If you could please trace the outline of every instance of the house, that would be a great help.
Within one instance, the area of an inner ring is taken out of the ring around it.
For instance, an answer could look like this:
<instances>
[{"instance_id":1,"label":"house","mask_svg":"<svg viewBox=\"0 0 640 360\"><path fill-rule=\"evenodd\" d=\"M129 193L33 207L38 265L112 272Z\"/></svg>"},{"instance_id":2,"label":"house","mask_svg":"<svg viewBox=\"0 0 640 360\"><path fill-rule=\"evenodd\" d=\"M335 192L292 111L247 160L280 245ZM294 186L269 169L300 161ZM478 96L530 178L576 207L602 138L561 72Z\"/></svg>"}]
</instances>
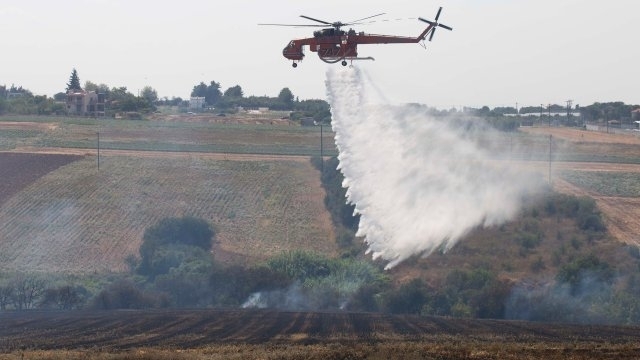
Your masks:
<instances>
[{"instance_id":1,"label":"house","mask_svg":"<svg viewBox=\"0 0 640 360\"><path fill-rule=\"evenodd\" d=\"M631 111L631 116L632 120L640 120L640 108L636 109Z\"/></svg>"},{"instance_id":2,"label":"house","mask_svg":"<svg viewBox=\"0 0 640 360\"><path fill-rule=\"evenodd\" d=\"M189 109L201 109L205 107L205 97L191 97L189 101Z\"/></svg>"},{"instance_id":3,"label":"house","mask_svg":"<svg viewBox=\"0 0 640 360\"><path fill-rule=\"evenodd\" d=\"M101 93L96 93L95 91L75 90L71 90L67 92L67 97L66 106L68 114L83 116L91 116L95 117L100 116L105 116L105 94Z\"/></svg>"}]
</instances>

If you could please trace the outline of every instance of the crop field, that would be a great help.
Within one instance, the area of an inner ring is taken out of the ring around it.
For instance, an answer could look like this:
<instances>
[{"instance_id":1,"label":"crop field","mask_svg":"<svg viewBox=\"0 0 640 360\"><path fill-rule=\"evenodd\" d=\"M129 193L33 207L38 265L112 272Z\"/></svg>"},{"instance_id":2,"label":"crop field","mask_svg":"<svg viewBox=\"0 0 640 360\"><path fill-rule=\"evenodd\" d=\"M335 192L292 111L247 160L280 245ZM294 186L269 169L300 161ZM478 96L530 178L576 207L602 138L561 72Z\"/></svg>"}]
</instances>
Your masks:
<instances>
[{"instance_id":1,"label":"crop field","mask_svg":"<svg viewBox=\"0 0 640 360\"><path fill-rule=\"evenodd\" d=\"M218 236L213 252L218 260L256 261L283 251L302 247L330 254L335 252L330 218L323 206L319 175L307 159L284 161L234 161L193 157L154 157L104 156L98 171L95 156L67 164L43 176L4 202L0 208L0 262L2 270L54 272L109 272L126 270L125 257L137 254L144 229L165 217L189 215L206 219L217 228ZM42 155L23 155L22 163L44 159Z\"/></svg>"},{"instance_id":2,"label":"crop field","mask_svg":"<svg viewBox=\"0 0 640 360\"><path fill-rule=\"evenodd\" d=\"M321 127L303 127L291 125L251 124L169 121L118 120L110 119L62 119L54 123L41 123L32 118L11 117L6 121L0 121L0 150L19 150L26 147L37 148L68 148L85 149L93 153L97 151L98 146L103 149L146 151L198 152L283 155L319 156L321 151ZM326 125L323 132L323 154L328 156L337 154L330 128Z\"/></svg>"},{"instance_id":3,"label":"crop field","mask_svg":"<svg viewBox=\"0 0 640 360\"><path fill-rule=\"evenodd\" d=\"M56 272L118 272L127 270L125 258L137 255L144 229L165 217L190 215L207 219L217 230L217 243L213 250L217 261L239 263L258 261L280 252L301 247L329 254L336 252L331 220L323 205L324 190L320 186L319 173L309 162L309 155L320 155L320 128L284 125L221 123L191 121L147 121L37 117L11 117L0 120L0 147L8 153L0 153L0 160L8 170L3 177L0 217L0 270ZM332 144L332 133L324 131L324 144ZM12 165L7 162L19 156L19 161ZM98 171L98 146L100 150Z\"/></svg>"},{"instance_id":4,"label":"crop field","mask_svg":"<svg viewBox=\"0 0 640 360\"><path fill-rule=\"evenodd\" d=\"M80 159L83 157L72 155L41 155L14 153L0 153L0 172L2 175L0 183L0 205L12 196L20 191L31 183L47 173L67 164Z\"/></svg>"}]
</instances>

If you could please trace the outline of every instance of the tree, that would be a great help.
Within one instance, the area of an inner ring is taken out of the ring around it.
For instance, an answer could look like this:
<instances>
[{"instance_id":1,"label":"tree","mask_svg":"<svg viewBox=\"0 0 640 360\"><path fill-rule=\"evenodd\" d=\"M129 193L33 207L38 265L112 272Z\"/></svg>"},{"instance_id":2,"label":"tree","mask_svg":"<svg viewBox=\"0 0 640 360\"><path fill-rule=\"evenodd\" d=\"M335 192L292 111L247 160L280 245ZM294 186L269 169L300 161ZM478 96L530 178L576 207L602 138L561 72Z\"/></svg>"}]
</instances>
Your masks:
<instances>
[{"instance_id":1,"label":"tree","mask_svg":"<svg viewBox=\"0 0 640 360\"><path fill-rule=\"evenodd\" d=\"M158 99L157 91L150 86L146 86L142 89L141 93L141 97L145 99L151 105L155 103Z\"/></svg>"},{"instance_id":2,"label":"tree","mask_svg":"<svg viewBox=\"0 0 640 360\"><path fill-rule=\"evenodd\" d=\"M205 97L205 101L208 105L213 106L217 104L220 99L222 95L220 88L220 84L212 80L208 86L203 82L195 86L194 87L191 93L191 97Z\"/></svg>"},{"instance_id":3,"label":"tree","mask_svg":"<svg viewBox=\"0 0 640 360\"><path fill-rule=\"evenodd\" d=\"M102 310L115 309L138 309L151 308L155 306L155 303L153 298L136 287L132 281L124 279L112 284L102 291L94 298L90 308Z\"/></svg>"},{"instance_id":4,"label":"tree","mask_svg":"<svg viewBox=\"0 0 640 360\"><path fill-rule=\"evenodd\" d=\"M224 97L235 98L242 98L243 96L243 92L242 88L238 85L231 87L226 90L223 95Z\"/></svg>"},{"instance_id":5,"label":"tree","mask_svg":"<svg viewBox=\"0 0 640 360\"><path fill-rule=\"evenodd\" d=\"M14 291L13 284L6 284L4 285L0 285L0 310L6 310L7 304L8 306L13 298L13 293Z\"/></svg>"},{"instance_id":6,"label":"tree","mask_svg":"<svg viewBox=\"0 0 640 360\"><path fill-rule=\"evenodd\" d=\"M14 307L18 310L31 309L43 294L45 290L45 280L32 276L19 275L14 279L12 287L13 287L13 291L12 298Z\"/></svg>"},{"instance_id":7,"label":"tree","mask_svg":"<svg viewBox=\"0 0 640 360\"><path fill-rule=\"evenodd\" d=\"M44 293L43 298L40 304L40 307L45 308L54 308L64 310L78 309L82 307L88 295L88 291L82 286L63 285L59 287L46 289Z\"/></svg>"},{"instance_id":8,"label":"tree","mask_svg":"<svg viewBox=\"0 0 640 360\"><path fill-rule=\"evenodd\" d=\"M6 100L2 97L0 97L0 115L2 115L6 112L8 111L8 104Z\"/></svg>"},{"instance_id":9,"label":"tree","mask_svg":"<svg viewBox=\"0 0 640 360\"><path fill-rule=\"evenodd\" d=\"M165 218L155 225L145 230L143 237L143 242L139 250L141 258L139 273L152 277L169 272L173 268L177 268L183 265L190 265L195 268L203 264L204 256L210 258L209 250L211 249L215 232L205 220L187 216L180 218Z\"/></svg>"},{"instance_id":10,"label":"tree","mask_svg":"<svg viewBox=\"0 0 640 360\"><path fill-rule=\"evenodd\" d=\"M81 85L80 84L80 80L76 69L74 68L73 68L69 81L67 84L66 90L69 91L81 91L82 89Z\"/></svg>"},{"instance_id":11,"label":"tree","mask_svg":"<svg viewBox=\"0 0 640 360\"><path fill-rule=\"evenodd\" d=\"M85 81L84 89L87 91L95 91L96 93L100 93L105 94L105 97L109 99L110 97L110 90L109 86L103 83L99 84L94 83L90 81Z\"/></svg>"},{"instance_id":12,"label":"tree","mask_svg":"<svg viewBox=\"0 0 640 360\"><path fill-rule=\"evenodd\" d=\"M286 87L285 86L280 92L278 96L278 100L284 104L288 109L291 109L293 105L294 96L290 89Z\"/></svg>"}]
</instances>

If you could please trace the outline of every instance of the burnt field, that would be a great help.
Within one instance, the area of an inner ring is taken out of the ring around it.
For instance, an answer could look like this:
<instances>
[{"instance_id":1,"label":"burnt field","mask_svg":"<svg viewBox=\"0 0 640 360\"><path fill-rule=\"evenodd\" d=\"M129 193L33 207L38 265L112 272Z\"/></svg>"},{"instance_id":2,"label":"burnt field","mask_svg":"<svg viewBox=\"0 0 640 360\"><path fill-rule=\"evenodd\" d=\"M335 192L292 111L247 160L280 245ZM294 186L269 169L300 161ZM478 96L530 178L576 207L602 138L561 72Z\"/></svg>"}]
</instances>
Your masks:
<instances>
[{"instance_id":1,"label":"burnt field","mask_svg":"<svg viewBox=\"0 0 640 360\"><path fill-rule=\"evenodd\" d=\"M268 310L174 310L87 312L8 312L0 313L0 351L6 354L23 350L60 350L97 349L108 352L119 352L142 348L170 350L174 351L234 345L239 347L292 346L308 347L337 344L344 350L365 346L399 346L431 348L449 346L449 351L477 350L489 347L524 354L550 355L555 351L566 354L577 351L583 354L579 358L603 357L632 358L640 355L640 327L551 324L511 321L458 319L437 317L390 315L375 313L279 312Z\"/></svg>"},{"instance_id":2,"label":"burnt field","mask_svg":"<svg viewBox=\"0 0 640 360\"><path fill-rule=\"evenodd\" d=\"M71 162L81 159L82 156L59 154L35 154L13 153L0 153L0 204L39 178L52 171Z\"/></svg>"}]
</instances>

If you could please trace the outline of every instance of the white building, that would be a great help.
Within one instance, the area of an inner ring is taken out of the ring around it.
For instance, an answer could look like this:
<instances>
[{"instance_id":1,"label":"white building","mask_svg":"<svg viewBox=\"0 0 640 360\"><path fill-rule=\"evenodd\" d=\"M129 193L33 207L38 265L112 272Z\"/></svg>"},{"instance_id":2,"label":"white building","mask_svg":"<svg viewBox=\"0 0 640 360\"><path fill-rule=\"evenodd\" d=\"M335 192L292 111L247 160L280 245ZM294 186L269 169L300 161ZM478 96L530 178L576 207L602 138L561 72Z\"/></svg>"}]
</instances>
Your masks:
<instances>
[{"instance_id":1,"label":"white building","mask_svg":"<svg viewBox=\"0 0 640 360\"><path fill-rule=\"evenodd\" d=\"M189 109L201 109L205 107L205 97L191 97L189 101Z\"/></svg>"}]
</instances>

